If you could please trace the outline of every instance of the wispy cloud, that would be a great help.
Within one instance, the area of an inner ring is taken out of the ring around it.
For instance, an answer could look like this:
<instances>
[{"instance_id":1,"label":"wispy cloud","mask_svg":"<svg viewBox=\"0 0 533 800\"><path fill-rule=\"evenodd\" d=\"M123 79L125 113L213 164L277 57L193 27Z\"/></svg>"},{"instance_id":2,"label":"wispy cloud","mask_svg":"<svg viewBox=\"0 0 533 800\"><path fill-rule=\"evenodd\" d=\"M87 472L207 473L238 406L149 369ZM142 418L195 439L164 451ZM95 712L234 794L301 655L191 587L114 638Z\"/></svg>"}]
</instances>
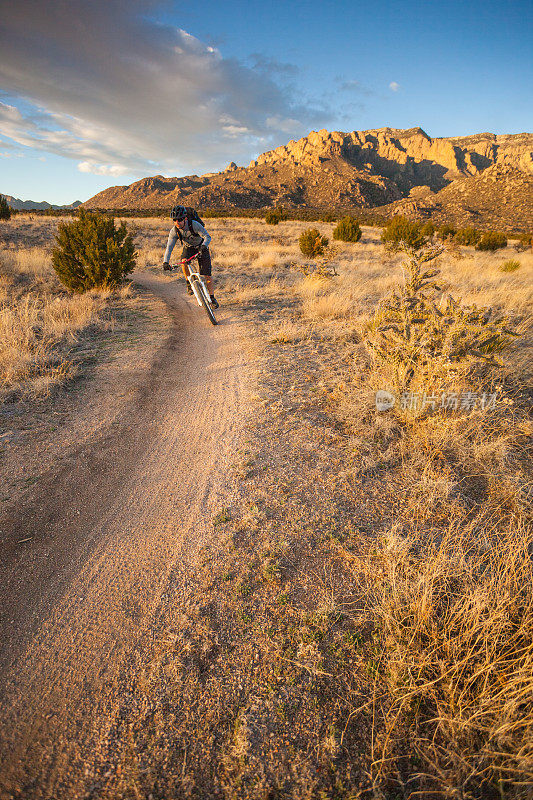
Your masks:
<instances>
[{"instance_id":1,"label":"wispy cloud","mask_svg":"<svg viewBox=\"0 0 533 800\"><path fill-rule=\"evenodd\" d=\"M370 88L366 86L358 80L354 79L346 80L338 76L336 79L339 91L341 91L366 96L371 96L375 93Z\"/></svg>"},{"instance_id":2,"label":"wispy cloud","mask_svg":"<svg viewBox=\"0 0 533 800\"><path fill-rule=\"evenodd\" d=\"M296 100L282 78L294 74L292 65L278 63L256 54L250 67L224 57L217 48L205 44L180 28L158 24L148 18L156 3L148 0L79 0L74 7L59 0L20 0L4 7L0 37L0 86L13 97L25 98L23 105L15 100L0 104L0 134L17 144L77 160L79 171L113 175L162 171L168 174L209 171L234 158L237 152L248 158L262 149L284 142L287 132L325 125L329 119L327 107L314 107Z\"/></svg>"},{"instance_id":3,"label":"wispy cloud","mask_svg":"<svg viewBox=\"0 0 533 800\"><path fill-rule=\"evenodd\" d=\"M85 161L78 163L78 170L83 173L88 173L100 175L106 175L119 176L125 174L129 171L125 167L118 165L109 165L95 164L94 162Z\"/></svg>"},{"instance_id":4,"label":"wispy cloud","mask_svg":"<svg viewBox=\"0 0 533 800\"><path fill-rule=\"evenodd\" d=\"M299 72L298 66L291 63L278 61L261 53L254 53L250 55L249 59L253 68L267 74L272 75L296 76Z\"/></svg>"}]
</instances>

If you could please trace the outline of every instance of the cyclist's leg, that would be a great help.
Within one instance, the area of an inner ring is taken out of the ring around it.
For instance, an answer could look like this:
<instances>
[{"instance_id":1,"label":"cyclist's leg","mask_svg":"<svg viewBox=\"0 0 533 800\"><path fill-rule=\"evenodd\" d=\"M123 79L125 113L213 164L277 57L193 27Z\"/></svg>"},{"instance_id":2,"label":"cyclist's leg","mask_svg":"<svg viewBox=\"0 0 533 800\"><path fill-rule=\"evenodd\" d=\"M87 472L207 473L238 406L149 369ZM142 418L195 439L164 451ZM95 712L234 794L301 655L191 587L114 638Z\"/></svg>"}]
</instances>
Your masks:
<instances>
[{"instance_id":1,"label":"cyclist's leg","mask_svg":"<svg viewBox=\"0 0 533 800\"><path fill-rule=\"evenodd\" d=\"M204 249L201 253L199 257L200 272L206 284L207 290L212 297L214 293L213 281L211 275L212 267L209 249Z\"/></svg>"},{"instance_id":2,"label":"cyclist's leg","mask_svg":"<svg viewBox=\"0 0 533 800\"><path fill-rule=\"evenodd\" d=\"M196 252L195 248L185 245L182 250L181 257L182 260L188 259ZM182 268L183 274L187 280L189 276L189 268L188 264L182 263Z\"/></svg>"}]
</instances>

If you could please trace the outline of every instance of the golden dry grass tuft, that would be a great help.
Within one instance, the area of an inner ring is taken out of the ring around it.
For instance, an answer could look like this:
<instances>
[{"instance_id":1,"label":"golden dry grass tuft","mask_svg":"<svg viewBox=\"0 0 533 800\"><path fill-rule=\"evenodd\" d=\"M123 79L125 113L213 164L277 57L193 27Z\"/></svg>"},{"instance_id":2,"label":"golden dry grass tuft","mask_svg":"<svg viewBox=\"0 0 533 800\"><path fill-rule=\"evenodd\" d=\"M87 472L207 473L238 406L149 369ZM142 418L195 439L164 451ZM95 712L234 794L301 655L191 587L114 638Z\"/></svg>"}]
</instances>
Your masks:
<instances>
[{"instance_id":1,"label":"golden dry grass tuft","mask_svg":"<svg viewBox=\"0 0 533 800\"><path fill-rule=\"evenodd\" d=\"M422 793L436 792L445 796L478 796L484 789L488 798L499 787L502 796L520 796L520 790L533 781L533 607L531 587L533 576L529 532L520 522L499 533L480 537L479 521L454 520L437 542L392 530L383 539L372 562L371 581L375 617L384 645L379 667L380 681L376 681L375 712L382 717L382 724L375 727L372 758L373 780L379 782L391 777L401 783L402 771L410 776L410 785Z\"/></svg>"},{"instance_id":2,"label":"golden dry grass tuft","mask_svg":"<svg viewBox=\"0 0 533 800\"><path fill-rule=\"evenodd\" d=\"M84 334L95 326L105 327L110 323L105 312L110 298L110 292L106 290L88 292L83 295L70 295L61 287L51 266L50 250L41 244L29 245L25 239L18 242L16 236L24 236L26 224L15 218L15 224L6 232L13 237L13 246L4 247L0 252L0 398L16 396L34 398L48 394L53 387L63 383L77 373L78 367L72 355ZM50 220L39 221L31 229L37 240L40 229L45 240L52 229ZM125 286L122 295L130 290Z\"/></svg>"},{"instance_id":3,"label":"golden dry grass tuft","mask_svg":"<svg viewBox=\"0 0 533 800\"><path fill-rule=\"evenodd\" d=\"M35 298L28 294L21 298L9 301L7 295L0 297L0 375L3 392L20 391L27 395L34 396L47 393L53 385L72 375L75 368L68 355L69 344L77 341L78 334L89 325L97 322L105 300L101 294L91 294L72 297L41 295Z\"/></svg>"}]
</instances>

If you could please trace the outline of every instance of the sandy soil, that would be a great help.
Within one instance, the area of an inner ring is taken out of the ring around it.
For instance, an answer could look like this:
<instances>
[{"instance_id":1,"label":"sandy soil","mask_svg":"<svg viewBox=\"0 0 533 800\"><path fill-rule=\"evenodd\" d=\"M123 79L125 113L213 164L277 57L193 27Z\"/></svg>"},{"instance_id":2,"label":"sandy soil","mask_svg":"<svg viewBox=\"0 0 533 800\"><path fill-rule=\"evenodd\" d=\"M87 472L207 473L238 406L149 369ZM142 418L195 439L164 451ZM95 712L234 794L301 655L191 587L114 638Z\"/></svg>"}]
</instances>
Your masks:
<instances>
[{"instance_id":1,"label":"sandy soil","mask_svg":"<svg viewBox=\"0 0 533 800\"><path fill-rule=\"evenodd\" d=\"M181 282L144 273L136 275L137 282L166 302L173 323L169 338L140 382L124 416L118 416L77 445L72 445L59 464L41 476L23 511L5 513L0 525L4 544L6 578L0 588L0 604L3 610L0 646L3 698L0 722L0 797L75 797L84 783L84 767L90 753L103 746L128 700L128 684L150 652L149 625L165 600L169 585L186 593L199 548L215 535L212 520L221 507L226 471L247 416L249 396L245 358L239 342L239 325L232 313L219 309L220 324L214 329L197 305L186 296Z\"/></svg>"}]
</instances>

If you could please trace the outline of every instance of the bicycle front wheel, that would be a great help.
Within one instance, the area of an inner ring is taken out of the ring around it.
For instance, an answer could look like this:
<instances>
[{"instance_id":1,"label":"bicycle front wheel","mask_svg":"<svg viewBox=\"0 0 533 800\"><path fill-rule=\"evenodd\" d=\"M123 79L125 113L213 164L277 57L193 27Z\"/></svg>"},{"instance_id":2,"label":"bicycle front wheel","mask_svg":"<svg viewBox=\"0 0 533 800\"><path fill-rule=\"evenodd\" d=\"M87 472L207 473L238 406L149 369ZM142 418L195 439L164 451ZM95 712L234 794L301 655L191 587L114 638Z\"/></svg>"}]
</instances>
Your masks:
<instances>
[{"instance_id":1,"label":"bicycle front wheel","mask_svg":"<svg viewBox=\"0 0 533 800\"><path fill-rule=\"evenodd\" d=\"M204 292L203 287L199 281L195 280L192 284L193 291L206 312L212 324L216 326L217 321L212 308L209 301Z\"/></svg>"}]
</instances>

